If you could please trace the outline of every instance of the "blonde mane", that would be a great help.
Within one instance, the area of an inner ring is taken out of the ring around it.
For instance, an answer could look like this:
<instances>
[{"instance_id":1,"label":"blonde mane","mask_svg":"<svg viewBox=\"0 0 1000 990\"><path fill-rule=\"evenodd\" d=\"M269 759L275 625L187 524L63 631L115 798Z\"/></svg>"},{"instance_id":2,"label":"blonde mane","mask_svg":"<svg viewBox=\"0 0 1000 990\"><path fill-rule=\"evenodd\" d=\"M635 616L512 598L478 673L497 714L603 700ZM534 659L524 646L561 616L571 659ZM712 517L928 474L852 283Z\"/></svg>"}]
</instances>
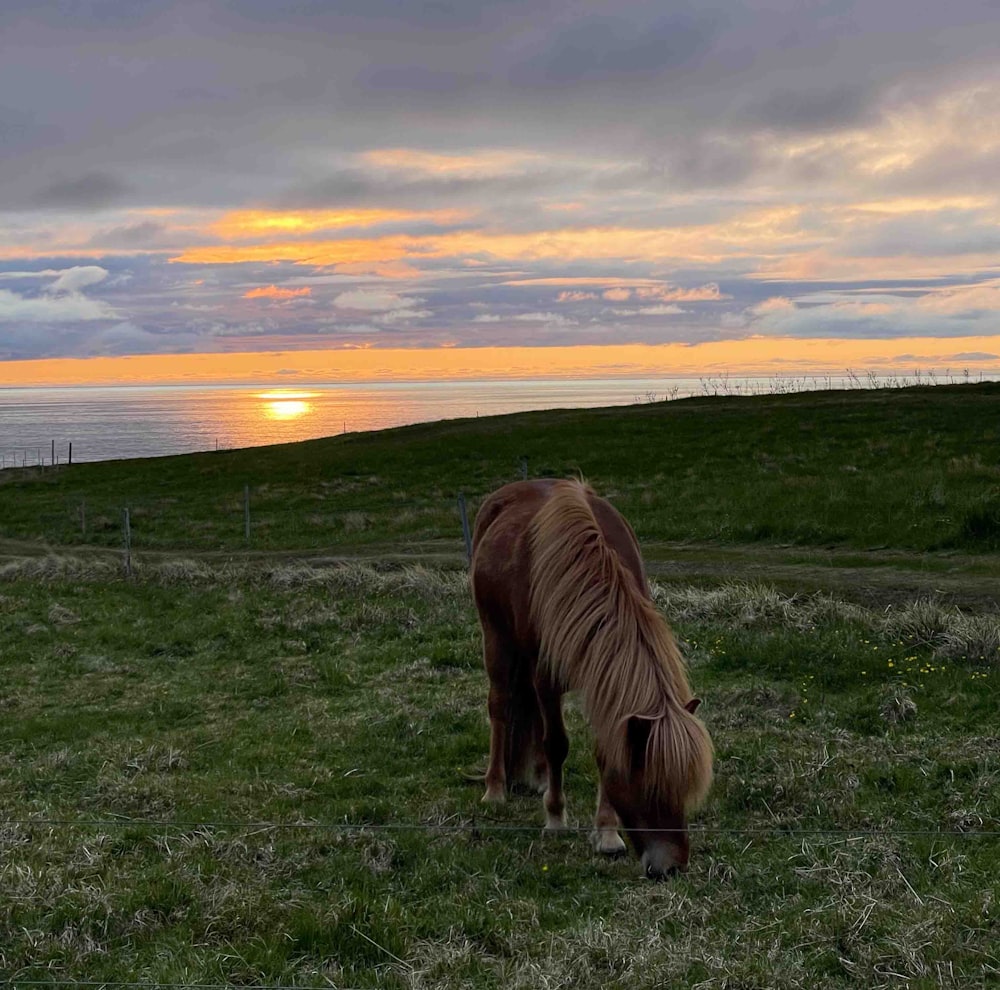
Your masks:
<instances>
[{"instance_id":1,"label":"blonde mane","mask_svg":"<svg viewBox=\"0 0 1000 990\"><path fill-rule=\"evenodd\" d=\"M627 774L631 767L626 724L631 717L650 720L645 767L646 790L676 809L692 809L704 799L712 780L712 743L701 721L684 707L692 698L683 661L670 628L613 547L609 545L588 501L591 489L578 481L558 483L531 523L530 609L540 643L539 664L562 689L579 691L605 764Z\"/></svg>"}]
</instances>

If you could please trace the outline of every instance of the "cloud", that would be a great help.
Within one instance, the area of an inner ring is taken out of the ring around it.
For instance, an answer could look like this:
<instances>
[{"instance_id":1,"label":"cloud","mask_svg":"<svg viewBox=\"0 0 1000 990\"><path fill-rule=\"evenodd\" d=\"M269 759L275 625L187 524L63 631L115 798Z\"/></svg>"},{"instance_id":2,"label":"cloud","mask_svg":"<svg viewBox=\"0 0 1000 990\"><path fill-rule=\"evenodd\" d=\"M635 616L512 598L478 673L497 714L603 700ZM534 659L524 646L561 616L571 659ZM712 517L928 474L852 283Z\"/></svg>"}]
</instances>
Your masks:
<instances>
[{"instance_id":1,"label":"cloud","mask_svg":"<svg viewBox=\"0 0 1000 990\"><path fill-rule=\"evenodd\" d=\"M117 317L114 309L103 301L90 299L83 295L82 290L104 281L109 276L106 269L96 266L76 266L62 271L49 270L39 273L29 273L35 277L52 277L53 281L45 287L39 295L28 296L6 289L0 289L0 323L25 322L29 323L54 324L113 319Z\"/></svg>"},{"instance_id":2,"label":"cloud","mask_svg":"<svg viewBox=\"0 0 1000 990\"><path fill-rule=\"evenodd\" d=\"M537 52L531 52L515 70L515 84L534 88L574 86L624 82L672 74L704 57L716 37L719 21L712 13L680 9L673 11L662 11L649 20L617 17L610 12L582 17L567 25L559 32L543 35Z\"/></svg>"},{"instance_id":3,"label":"cloud","mask_svg":"<svg viewBox=\"0 0 1000 990\"><path fill-rule=\"evenodd\" d=\"M97 231L91 236L88 243L94 247L108 247L127 250L137 250L175 247L179 246L177 240L170 237L171 231L164 223L148 220Z\"/></svg>"},{"instance_id":4,"label":"cloud","mask_svg":"<svg viewBox=\"0 0 1000 990\"><path fill-rule=\"evenodd\" d=\"M342 308L370 311L374 312L398 309L405 309L414 304L418 304L424 300L403 297L391 291L379 289L358 289L339 294L333 301L335 306Z\"/></svg>"},{"instance_id":5,"label":"cloud","mask_svg":"<svg viewBox=\"0 0 1000 990\"><path fill-rule=\"evenodd\" d=\"M537 323L543 323L552 326L577 326L577 322L561 314L549 312L530 312L515 315L513 319L520 322Z\"/></svg>"},{"instance_id":6,"label":"cloud","mask_svg":"<svg viewBox=\"0 0 1000 990\"><path fill-rule=\"evenodd\" d=\"M639 287L635 289L635 294L640 300L680 301L689 302L712 301L718 301L729 297L721 293L717 283L708 283L701 286L690 288L683 288L662 286L656 287Z\"/></svg>"},{"instance_id":7,"label":"cloud","mask_svg":"<svg viewBox=\"0 0 1000 990\"><path fill-rule=\"evenodd\" d=\"M129 188L127 184L109 173L94 171L73 179L64 179L53 182L39 189L31 198L36 205L48 208L61 208L98 209L108 206L124 197Z\"/></svg>"},{"instance_id":8,"label":"cloud","mask_svg":"<svg viewBox=\"0 0 1000 990\"><path fill-rule=\"evenodd\" d=\"M248 299L265 298L263 299L284 300L309 296L313 290L308 286L292 289L280 288L272 284L267 286L253 288L243 294L243 298Z\"/></svg>"},{"instance_id":9,"label":"cloud","mask_svg":"<svg viewBox=\"0 0 1000 990\"><path fill-rule=\"evenodd\" d=\"M754 314L761 315L769 313L782 313L796 310L796 304L789 298L781 296L769 297L752 307L751 310ZM839 297L834 296L835 300Z\"/></svg>"},{"instance_id":10,"label":"cloud","mask_svg":"<svg viewBox=\"0 0 1000 990\"><path fill-rule=\"evenodd\" d=\"M391 310L383 314L380 318L385 323L394 323L426 318L433 315L433 310L421 310L404 308L400 309Z\"/></svg>"},{"instance_id":11,"label":"cloud","mask_svg":"<svg viewBox=\"0 0 1000 990\"><path fill-rule=\"evenodd\" d=\"M686 311L675 304L664 304L656 306L639 308L638 313L645 316L654 315L673 315L683 313Z\"/></svg>"},{"instance_id":12,"label":"cloud","mask_svg":"<svg viewBox=\"0 0 1000 990\"><path fill-rule=\"evenodd\" d=\"M29 299L5 289L0 289L0 323L20 322L41 323L57 323L111 319L115 317L115 311L104 302L88 299L77 293L59 296L45 295Z\"/></svg>"},{"instance_id":13,"label":"cloud","mask_svg":"<svg viewBox=\"0 0 1000 990\"><path fill-rule=\"evenodd\" d=\"M820 337L848 339L908 337L935 337L988 336L996 333L996 322L1000 309L1000 288L982 286L927 291L917 296L904 296L892 294L853 294L849 291L829 294L828 302L796 302L784 297L772 297L746 310L749 328L755 333L791 337Z\"/></svg>"},{"instance_id":14,"label":"cloud","mask_svg":"<svg viewBox=\"0 0 1000 990\"><path fill-rule=\"evenodd\" d=\"M86 287L97 284L105 280L108 276L107 270L98 266L76 266L58 273L57 277L48 290L52 294L79 292Z\"/></svg>"},{"instance_id":15,"label":"cloud","mask_svg":"<svg viewBox=\"0 0 1000 990\"><path fill-rule=\"evenodd\" d=\"M823 131L850 126L854 127L871 117L873 109L873 94L869 84L838 83L830 88L812 88L778 89L744 107L744 112L747 117L765 127L798 132Z\"/></svg>"},{"instance_id":16,"label":"cloud","mask_svg":"<svg viewBox=\"0 0 1000 990\"><path fill-rule=\"evenodd\" d=\"M698 4L685 0L541 0L450 0L426 5L374 0L278 5L261 0L209 5L163 0L132 7L118 0L58 6L13 0L0 68L0 88L17 96L17 109L0 109L0 267L4 355L121 347L258 347L321 335L327 344L437 343L696 342L761 334L844 339L1000 333L995 267L1000 249L1000 76L995 57L1000 35L995 2L849 4L819 9L790 0Z\"/></svg>"}]
</instances>

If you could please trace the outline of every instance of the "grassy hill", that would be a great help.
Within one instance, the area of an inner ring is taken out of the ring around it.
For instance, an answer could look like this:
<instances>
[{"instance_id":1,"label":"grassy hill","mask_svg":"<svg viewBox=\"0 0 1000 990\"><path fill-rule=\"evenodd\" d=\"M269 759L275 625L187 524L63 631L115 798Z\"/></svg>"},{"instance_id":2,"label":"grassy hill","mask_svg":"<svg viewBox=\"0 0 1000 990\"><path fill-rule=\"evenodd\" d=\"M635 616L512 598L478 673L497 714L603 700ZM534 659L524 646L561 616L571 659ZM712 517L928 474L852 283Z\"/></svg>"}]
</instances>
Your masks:
<instances>
[{"instance_id":1,"label":"grassy hill","mask_svg":"<svg viewBox=\"0 0 1000 990\"><path fill-rule=\"evenodd\" d=\"M693 541L787 543L809 546L990 551L1000 547L1000 383L743 397L710 397L606 409L554 411L442 422L265 448L0 473L0 538L67 544L120 545L122 509L129 506L135 549L244 550L244 485L250 490L253 550L345 550L369 547L412 549L434 541L461 550L461 533L454 500L463 491L472 504L500 484L520 476L523 459L531 476L582 474L626 513L643 541Z\"/></svg>"},{"instance_id":2,"label":"grassy hill","mask_svg":"<svg viewBox=\"0 0 1000 990\"><path fill-rule=\"evenodd\" d=\"M0 474L0 983L19 985L272 986L382 988L606 987L933 988L991 987L1000 971L996 878L1000 869L1000 745L1000 615L996 600L1000 385L691 400L618 409L540 413L442 423L272 448ZM454 498L462 490L474 500L519 473L523 456L532 475L582 472L636 523L653 579L654 600L678 633L716 750L716 784L693 823L691 871L658 884L641 879L635 859L597 860L586 843L597 777L584 719L575 701L566 702L572 748L565 778L572 831L543 838L540 798L514 795L503 807L484 807L469 776L487 753L486 689ZM135 569L126 579L118 556L122 505L134 517ZM243 533L242 486L252 486L253 531L247 547Z\"/></svg>"}]
</instances>

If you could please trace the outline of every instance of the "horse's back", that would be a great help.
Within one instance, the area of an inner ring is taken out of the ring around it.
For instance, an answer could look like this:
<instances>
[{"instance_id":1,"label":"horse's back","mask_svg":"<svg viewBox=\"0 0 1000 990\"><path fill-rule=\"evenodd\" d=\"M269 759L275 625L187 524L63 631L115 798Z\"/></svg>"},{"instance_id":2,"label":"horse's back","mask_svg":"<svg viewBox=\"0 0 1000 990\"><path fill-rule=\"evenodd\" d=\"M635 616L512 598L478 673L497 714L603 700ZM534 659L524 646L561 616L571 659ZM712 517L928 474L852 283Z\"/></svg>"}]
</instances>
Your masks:
<instances>
[{"instance_id":1,"label":"horse's back","mask_svg":"<svg viewBox=\"0 0 1000 990\"><path fill-rule=\"evenodd\" d=\"M481 617L530 648L534 635L530 627L530 603L533 521L544 506L561 490L575 489L573 497L584 496L605 543L616 552L627 570L631 571L641 592L647 594L644 571L635 535L627 522L613 506L581 482L552 479L539 479L511 483L492 493L483 503L476 517L473 540L472 583L475 598Z\"/></svg>"},{"instance_id":2,"label":"horse's back","mask_svg":"<svg viewBox=\"0 0 1000 990\"><path fill-rule=\"evenodd\" d=\"M547 498L551 487L551 482L528 481L512 483L494 492L485 499L477 514L474 527L471 578L474 597L482 622L491 625L495 631L509 639L530 640L529 615L529 590L531 557L530 536L531 522Z\"/></svg>"}]
</instances>

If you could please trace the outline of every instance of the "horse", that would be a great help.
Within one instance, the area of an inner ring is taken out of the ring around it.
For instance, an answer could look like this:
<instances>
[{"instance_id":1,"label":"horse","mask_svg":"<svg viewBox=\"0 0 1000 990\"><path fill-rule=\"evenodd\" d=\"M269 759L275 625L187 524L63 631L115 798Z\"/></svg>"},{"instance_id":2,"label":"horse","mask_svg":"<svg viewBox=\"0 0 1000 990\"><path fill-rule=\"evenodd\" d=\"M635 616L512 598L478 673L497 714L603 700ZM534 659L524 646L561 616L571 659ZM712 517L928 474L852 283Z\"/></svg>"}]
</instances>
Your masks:
<instances>
[{"instance_id":1,"label":"horse","mask_svg":"<svg viewBox=\"0 0 1000 990\"><path fill-rule=\"evenodd\" d=\"M651 600L635 533L618 511L580 480L541 479L510 483L486 497L475 519L470 581L482 631L484 663L489 681L490 748L483 802L504 802L508 790L523 784L543 795L547 831L567 828L561 775L569 746L562 715L562 695L568 691L578 692L593 732L600 780L592 842L596 851L612 857L626 853L623 829L649 878L661 878L688 867L687 815L704 800L712 780L713 747L707 730L695 713L701 700L692 696L683 660L670 628Z\"/></svg>"}]
</instances>

